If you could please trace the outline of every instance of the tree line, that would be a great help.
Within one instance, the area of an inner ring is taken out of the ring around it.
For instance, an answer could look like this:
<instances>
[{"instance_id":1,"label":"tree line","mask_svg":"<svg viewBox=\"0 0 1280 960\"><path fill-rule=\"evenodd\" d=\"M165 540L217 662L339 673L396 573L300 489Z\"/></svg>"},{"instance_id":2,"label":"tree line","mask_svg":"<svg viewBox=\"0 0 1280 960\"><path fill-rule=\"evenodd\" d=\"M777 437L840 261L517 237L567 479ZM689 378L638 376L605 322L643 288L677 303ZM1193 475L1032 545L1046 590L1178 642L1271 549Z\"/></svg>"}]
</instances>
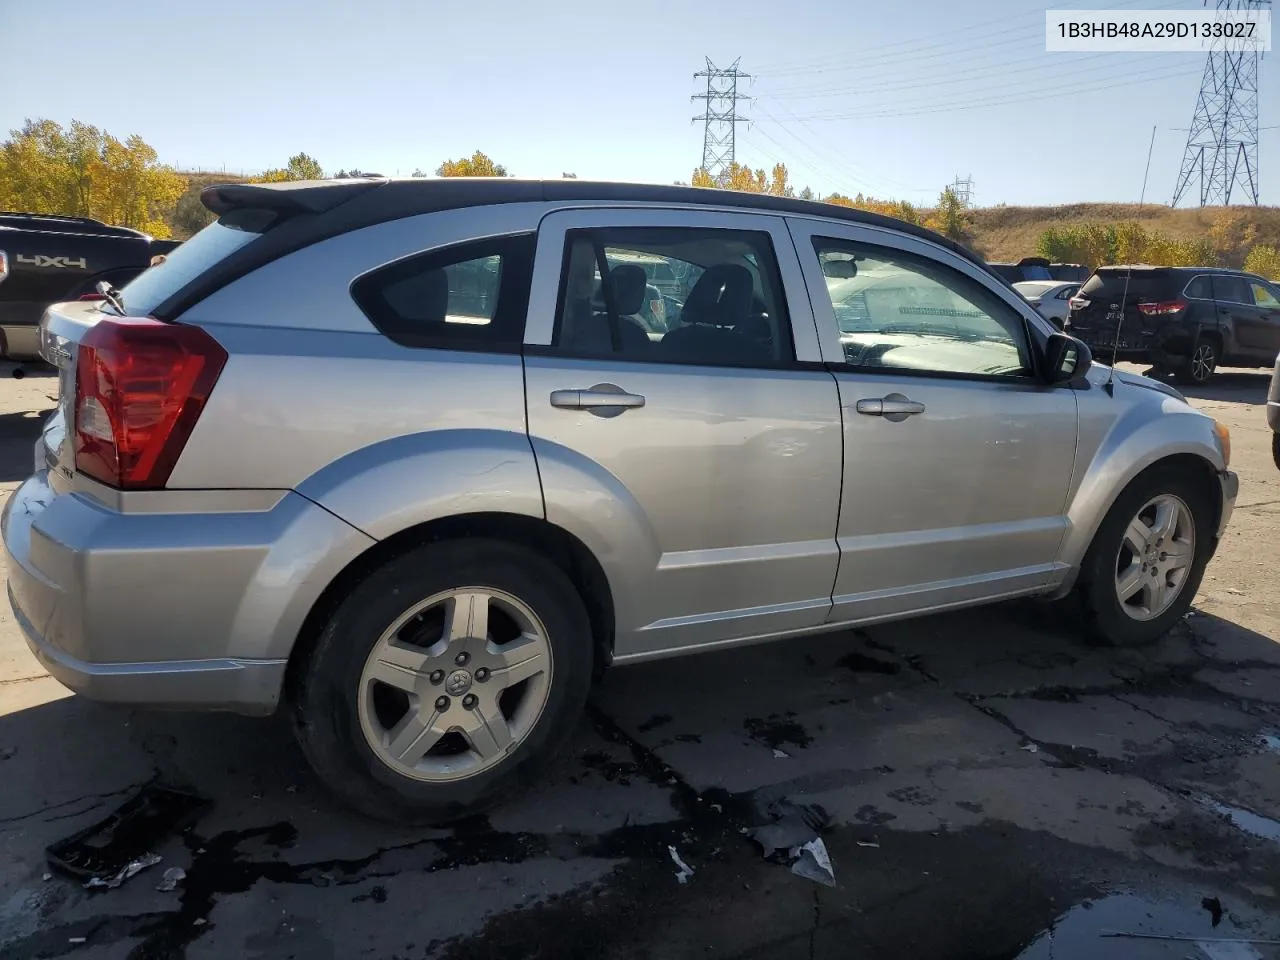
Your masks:
<instances>
[{"instance_id":1,"label":"tree line","mask_svg":"<svg viewBox=\"0 0 1280 960\"><path fill-rule=\"evenodd\" d=\"M185 175L159 162L156 151L136 134L122 140L94 126L73 120L67 127L46 119L28 121L0 144L0 209L88 217L144 231L158 237L188 237L213 220L213 214L200 203L199 190L219 179L208 175ZM1108 263L1147 263L1157 265L1244 264L1245 270L1280 279L1280 248L1257 242L1257 228L1236 211L1220 213L1205 237L1193 240L1175 239L1147 229L1137 222L1089 223L1047 228L1039 237L1037 253L1056 262L1078 262L1090 267ZM770 172L733 162L721 177L713 177L706 169L695 169L686 185L820 201L875 213L931 228L962 244L976 247L970 209L950 187L942 190L933 208L918 207L905 201L830 193L822 197L807 186L796 190L785 164L777 163ZM367 176L369 171L341 169L328 174L317 159L302 151L279 166L248 179L263 183ZM472 155L444 161L433 170L438 177L510 177L508 169L478 149ZM414 169L412 177L429 176L423 169Z\"/></svg>"}]
</instances>

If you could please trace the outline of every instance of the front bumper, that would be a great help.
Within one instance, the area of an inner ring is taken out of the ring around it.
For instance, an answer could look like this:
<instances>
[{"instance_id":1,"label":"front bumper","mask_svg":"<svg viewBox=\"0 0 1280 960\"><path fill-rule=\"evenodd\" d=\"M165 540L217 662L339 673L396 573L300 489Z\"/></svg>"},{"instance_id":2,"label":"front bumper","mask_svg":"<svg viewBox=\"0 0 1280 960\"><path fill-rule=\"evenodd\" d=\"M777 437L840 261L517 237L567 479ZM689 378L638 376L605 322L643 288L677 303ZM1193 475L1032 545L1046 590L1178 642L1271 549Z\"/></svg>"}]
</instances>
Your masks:
<instances>
[{"instance_id":1,"label":"front bumper","mask_svg":"<svg viewBox=\"0 0 1280 960\"><path fill-rule=\"evenodd\" d=\"M220 709L253 714L270 713L279 701L288 654L306 615L331 577L372 541L300 495L285 492L270 509L229 513L127 513L109 509L86 495L53 491L46 470L40 470L12 494L0 519L0 531L8 561L8 596L31 650L48 672L71 690L97 700L186 709Z\"/></svg>"},{"instance_id":2,"label":"front bumper","mask_svg":"<svg viewBox=\"0 0 1280 960\"><path fill-rule=\"evenodd\" d=\"M1218 527L1215 533L1215 546L1221 539L1232 516L1239 489L1239 480L1237 474L1229 470L1224 470L1219 475L1222 500Z\"/></svg>"}]
</instances>

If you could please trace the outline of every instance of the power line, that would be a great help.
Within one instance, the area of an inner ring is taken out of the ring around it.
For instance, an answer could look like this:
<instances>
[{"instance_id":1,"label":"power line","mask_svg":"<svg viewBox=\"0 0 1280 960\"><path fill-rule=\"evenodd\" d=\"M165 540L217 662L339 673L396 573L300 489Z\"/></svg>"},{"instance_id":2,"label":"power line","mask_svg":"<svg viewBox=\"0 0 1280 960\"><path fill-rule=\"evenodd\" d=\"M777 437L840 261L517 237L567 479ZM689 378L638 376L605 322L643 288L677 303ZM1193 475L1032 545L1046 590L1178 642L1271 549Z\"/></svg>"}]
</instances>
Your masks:
<instances>
[{"instance_id":1,"label":"power line","mask_svg":"<svg viewBox=\"0 0 1280 960\"><path fill-rule=\"evenodd\" d=\"M735 59L728 69L717 68L708 57L705 69L694 74L695 79L706 78L706 93L694 95L691 100L704 100L704 113L692 119L704 121L704 141L701 168L706 171L720 184L726 180L730 166L736 161L736 125L749 119L737 114L738 101L752 99L738 92L738 81L751 76L738 70L740 59Z\"/></svg>"},{"instance_id":2,"label":"power line","mask_svg":"<svg viewBox=\"0 0 1280 960\"><path fill-rule=\"evenodd\" d=\"M1246 50L1243 42L1215 37L1208 54L1172 202L1175 208L1198 176L1199 206L1229 205L1235 188L1245 191L1253 205L1259 205L1258 109L1259 105L1258 69L1259 57L1258 49ZM1259 10L1268 0L1215 0L1218 14Z\"/></svg>"}]
</instances>

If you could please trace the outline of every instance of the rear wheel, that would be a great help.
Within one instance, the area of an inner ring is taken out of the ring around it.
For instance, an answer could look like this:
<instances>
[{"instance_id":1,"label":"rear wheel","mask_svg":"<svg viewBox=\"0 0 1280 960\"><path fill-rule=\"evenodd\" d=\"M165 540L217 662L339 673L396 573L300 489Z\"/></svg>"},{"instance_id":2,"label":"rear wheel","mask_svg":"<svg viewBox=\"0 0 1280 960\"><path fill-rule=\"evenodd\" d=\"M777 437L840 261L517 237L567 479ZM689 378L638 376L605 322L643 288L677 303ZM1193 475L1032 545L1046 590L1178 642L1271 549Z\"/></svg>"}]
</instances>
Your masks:
<instances>
[{"instance_id":1,"label":"rear wheel","mask_svg":"<svg viewBox=\"0 0 1280 960\"><path fill-rule=\"evenodd\" d=\"M1216 342L1206 338L1197 341L1190 356L1177 372L1177 378L1181 384L1200 385L1208 381L1215 371L1219 361Z\"/></svg>"},{"instance_id":2,"label":"rear wheel","mask_svg":"<svg viewBox=\"0 0 1280 960\"><path fill-rule=\"evenodd\" d=\"M1157 467L1136 479L1117 500L1099 528L1082 566L1080 586L1089 631L1095 639L1118 646L1138 645L1153 641L1168 631L1189 609L1212 551L1212 507L1202 487L1183 470L1172 467Z\"/></svg>"},{"instance_id":3,"label":"rear wheel","mask_svg":"<svg viewBox=\"0 0 1280 960\"><path fill-rule=\"evenodd\" d=\"M544 558L525 548L488 539L432 543L392 560L361 582L336 610L298 674L292 703L301 748L322 780L344 801L368 815L401 823L440 823L481 812L526 786L576 724L590 687L593 653L589 623L581 600L567 577Z\"/></svg>"},{"instance_id":4,"label":"rear wheel","mask_svg":"<svg viewBox=\"0 0 1280 960\"><path fill-rule=\"evenodd\" d=\"M1280 469L1280 433L1273 433L1272 447L1273 459L1277 468Z\"/></svg>"}]
</instances>

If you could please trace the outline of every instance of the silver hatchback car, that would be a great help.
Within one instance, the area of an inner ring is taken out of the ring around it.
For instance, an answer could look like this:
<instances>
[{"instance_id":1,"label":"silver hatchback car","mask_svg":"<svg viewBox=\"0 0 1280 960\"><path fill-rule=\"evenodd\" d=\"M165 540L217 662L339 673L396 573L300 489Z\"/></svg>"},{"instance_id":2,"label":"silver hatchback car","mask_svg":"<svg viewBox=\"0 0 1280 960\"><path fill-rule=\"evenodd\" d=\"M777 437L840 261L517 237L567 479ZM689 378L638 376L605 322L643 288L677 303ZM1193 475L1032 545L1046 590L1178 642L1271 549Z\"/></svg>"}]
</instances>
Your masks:
<instances>
[{"instance_id":1,"label":"silver hatchback car","mask_svg":"<svg viewBox=\"0 0 1280 960\"><path fill-rule=\"evenodd\" d=\"M211 187L202 198L220 219L103 302L55 305L42 321L43 352L61 371L60 401L34 450L34 474L11 497L2 516L11 603L37 657L68 688L105 701L266 714L287 703L305 753L324 782L358 810L402 821L439 822L476 812L517 790L574 727L594 676L605 666L834 630L1021 596L1080 597L1089 631L1114 644L1144 643L1166 631L1187 609L1231 513L1237 488L1226 431L1163 384L1100 367L966 250L922 228L832 205L724 192L564 181L371 180ZM690 284L676 324L656 337L632 318L639 285L613 273L639 259L665 261Z\"/></svg>"}]
</instances>

